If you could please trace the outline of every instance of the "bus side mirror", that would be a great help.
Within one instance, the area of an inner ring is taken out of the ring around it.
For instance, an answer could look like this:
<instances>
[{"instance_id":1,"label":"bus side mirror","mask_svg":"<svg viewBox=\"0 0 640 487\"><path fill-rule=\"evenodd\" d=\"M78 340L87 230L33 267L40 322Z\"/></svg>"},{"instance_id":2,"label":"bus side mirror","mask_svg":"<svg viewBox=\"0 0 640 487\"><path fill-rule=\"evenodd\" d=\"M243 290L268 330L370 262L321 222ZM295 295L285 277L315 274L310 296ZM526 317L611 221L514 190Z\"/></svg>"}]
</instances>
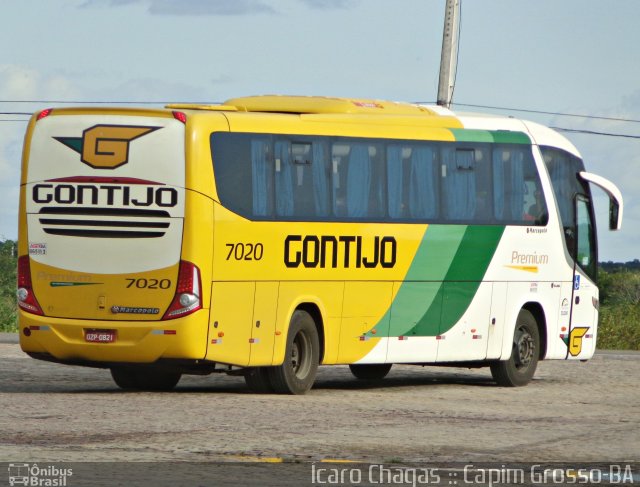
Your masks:
<instances>
[{"instance_id":1,"label":"bus side mirror","mask_svg":"<svg viewBox=\"0 0 640 487\"><path fill-rule=\"evenodd\" d=\"M580 178L596 185L606 192L609 198L609 230L621 230L623 211L623 201L621 193L615 184L608 180L600 176L583 171L579 173Z\"/></svg>"},{"instance_id":2,"label":"bus side mirror","mask_svg":"<svg viewBox=\"0 0 640 487\"><path fill-rule=\"evenodd\" d=\"M614 201L610 198L609 207L609 226L610 230L619 230L621 227L620 206L614 203Z\"/></svg>"}]
</instances>

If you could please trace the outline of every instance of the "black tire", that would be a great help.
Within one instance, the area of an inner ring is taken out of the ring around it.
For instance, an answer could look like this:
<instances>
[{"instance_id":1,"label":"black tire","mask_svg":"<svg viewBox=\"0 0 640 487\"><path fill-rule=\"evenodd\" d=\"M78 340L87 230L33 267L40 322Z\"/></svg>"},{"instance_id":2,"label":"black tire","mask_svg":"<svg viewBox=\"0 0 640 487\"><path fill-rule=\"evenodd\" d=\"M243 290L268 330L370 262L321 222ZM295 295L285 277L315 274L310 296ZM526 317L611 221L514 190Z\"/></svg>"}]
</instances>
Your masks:
<instances>
[{"instance_id":1,"label":"black tire","mask_svg":"<svg viewBox=\"0 0 640 487\"><path fill-rule=\"evenodd\" d=\"M497 361L490 364L491 373L497 384L504 387L517 387L527 385L533 377L536 370L540 352L540 340L538 326L535 318L528 310L522 309L518 315L513 339L512 352L510 358L505 361Z\"/></svg>"},{"instance_id":2,"label":"black tire","mask_svg":"<svg viewBox=\"0 0 640 487\"><path fill-rule=\"evenodd\" d=\"M349 367L352 374L358 379L370 381L382 380L389 372L393 364L351 364Z\"/></svg>"},{"instance_id":3,"label":"black tire","mask_svg":"<svg viewBox=\"0 0 640 487\"><path fill-rule=\"evenodd\" d=\"M128 367L111 367L111 373L112 377L117 386L125 390L134 390L138 388L137 377L136 379L135 369Z\"/></svg>"},{"instance_id":4,"label":"black tire","mask_svg":"<svg viewBox=\"0 0 640 487\"><path fill-rule=\"evenodd\" d=\"M177 384L181 377L181 373L173 370L163 368L143 366L138 367L126 366L121 367L111 367L111 374L114 381L119 387L125 390L164 391L172 390Z\"/></svg>"},{"instance_id":5,"label":"black tire","mask_svg":"<svg viewBox=\"0 0 640 487\"><path fill-rule=\"evenodd\" d=\"M252 392L259 393L270 393L274 391L269 378L268 367L253 367L245 369L244 374L245 381L248 387Z\"/></svg>"},{"instance_id":6,"label":"black tire","mask_svg":"<svg viewBox=\"0 0 640 487\"><path fill-rule=\"evenodd\" d=\"M287 394L303 394L310 390L314 383L319 363L319 341L318 334L314 320L306 311L296 310L292 316L288 332L284 363L279 366L268 368L269 381L275 392Z\"/></svg>"}]
</instances>

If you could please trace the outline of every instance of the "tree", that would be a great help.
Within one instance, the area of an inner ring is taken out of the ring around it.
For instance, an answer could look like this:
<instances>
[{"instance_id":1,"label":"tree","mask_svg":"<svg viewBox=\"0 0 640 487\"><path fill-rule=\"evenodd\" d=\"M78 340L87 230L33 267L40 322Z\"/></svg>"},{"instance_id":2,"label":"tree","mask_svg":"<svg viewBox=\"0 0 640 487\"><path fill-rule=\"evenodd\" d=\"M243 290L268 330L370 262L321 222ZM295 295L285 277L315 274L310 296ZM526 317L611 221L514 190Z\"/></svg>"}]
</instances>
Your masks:
<instances>
[{"instance_id":1,"label":"tree","mask_svg":"<svg viewBox=\"0 0 640 487\"><path fill-rule=\"evenodd\" d=\"M16 283L17 260L16 255L17 242L10 240L0 242L0 331L15 331L17 326Z\"/></svg>"},{"instance_id":2,"label":"tree","mask_svg":"<svg viewBox=\"0 0 640 487\"><path fill-rule=\"evenodd\" d=\"M602 303L608 305L615 305L626 304L636 306L640 304L640 272L623 269L617 272L609 272L601 271L599 278L600 298Z\"/></svg>"}]
</instances>

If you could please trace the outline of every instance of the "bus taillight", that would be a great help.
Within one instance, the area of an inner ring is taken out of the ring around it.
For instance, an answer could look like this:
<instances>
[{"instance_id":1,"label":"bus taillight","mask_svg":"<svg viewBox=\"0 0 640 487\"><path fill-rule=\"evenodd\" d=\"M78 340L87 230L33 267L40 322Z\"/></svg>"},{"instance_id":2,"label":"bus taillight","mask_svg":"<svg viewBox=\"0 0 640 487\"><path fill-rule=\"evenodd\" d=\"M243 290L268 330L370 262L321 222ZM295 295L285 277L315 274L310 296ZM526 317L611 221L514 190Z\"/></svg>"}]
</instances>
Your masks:
<instances>
[{"instance_id":1,"label":"bus taillight","mask_svg":"<svg viewBox=\"0 0 640 487\"><path fill-rule=\"evenodd\" d=\"M182 317L199 310L202 306L200 272L197 266L192 263L181 260L175 296L171 304L163 317L164 320L172 319Z\"/></svg>"},{"instance_id":2,"label":"bus taillight","mask_svg":"<svg viewBox=\"0 0 640 487\"><path fill-rule=\"evenodd\" d=\"M187 118L186 114L183 112L177 111L173 111L172 114L175 119L183 123L184 124L186 124Z\"/></svg>"},{"instance_id":3,"label":"bus taillight","mask_svg":"<svg viewBox=\"0 0 640 487\"><path fill-rule=\"evenodd\" d=\"M17 292L18 304L20 308L27 312L39 315L43 315L43 312L36 298L32 288L32 284L30 268L30 261L29 256L20 256L18 260L18 276L17 280L18 288Z\"/></svg>"},{"instance_id":4,"label":"bus taillight","mask_svg":"<svg viewBox=\"0 0 640 487\"><path fill-rule=\"evenodd\" d=\"M52 108L48 108L41 111L37 116L37 121L38 121L48 116L52 113L53 109Z\"/></svg>"}]
</instances>

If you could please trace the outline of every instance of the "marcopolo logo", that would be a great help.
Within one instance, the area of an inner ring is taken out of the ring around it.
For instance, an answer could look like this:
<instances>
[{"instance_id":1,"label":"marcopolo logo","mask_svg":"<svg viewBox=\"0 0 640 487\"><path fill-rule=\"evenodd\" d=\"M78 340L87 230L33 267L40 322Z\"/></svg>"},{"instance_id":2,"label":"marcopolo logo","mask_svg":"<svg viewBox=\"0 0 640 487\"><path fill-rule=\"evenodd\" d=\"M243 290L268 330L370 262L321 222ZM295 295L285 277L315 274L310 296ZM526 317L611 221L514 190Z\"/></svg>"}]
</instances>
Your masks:
<instances>
[{"instance_id":1,"label":"marcopolo logo","mask_svg":"<svg viewBox=\"0 0 640 487\"><path fill-rule=\"evenodd\" d=\"M128 163L130 142L161 128L162 127L110 125L96 125L83 131L82 137L53 137L58 141L80 154L82 162L96 169L114 169Z\"/></svg>"}]
</instances>

